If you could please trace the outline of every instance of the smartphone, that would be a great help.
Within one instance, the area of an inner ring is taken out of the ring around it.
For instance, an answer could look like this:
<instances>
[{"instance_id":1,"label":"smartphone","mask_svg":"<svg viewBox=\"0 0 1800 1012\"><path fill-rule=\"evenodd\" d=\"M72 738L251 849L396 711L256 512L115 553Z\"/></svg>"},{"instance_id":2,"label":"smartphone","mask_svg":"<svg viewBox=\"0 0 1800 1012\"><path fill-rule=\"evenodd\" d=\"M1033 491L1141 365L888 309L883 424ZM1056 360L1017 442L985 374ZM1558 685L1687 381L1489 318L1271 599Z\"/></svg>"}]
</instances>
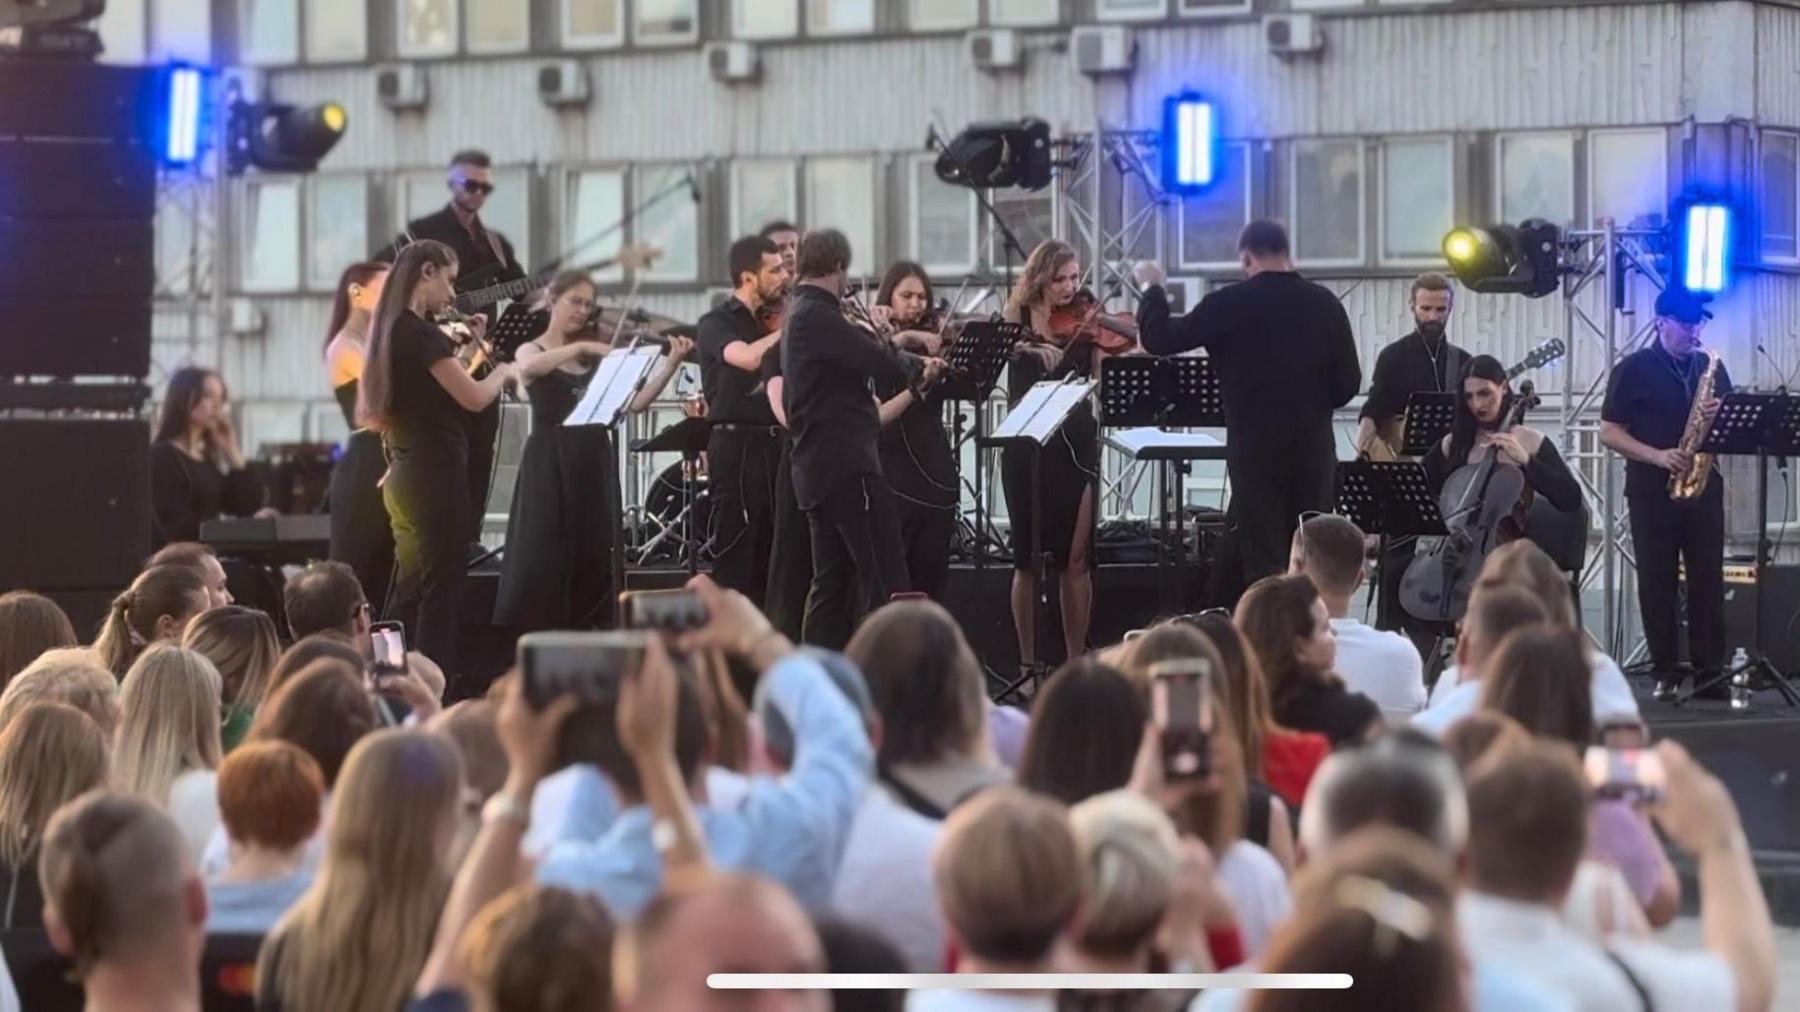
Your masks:
<instances>
[{"instance_id":1,"label":"smartphone","mask_svg":"<svg viewBox=\"0 0 1800 1012\"><path fill-rule=\"evenodd\" d=\"M1187 658L1159 662L1151 667L1152 713L1160 742L1164 777L1170 781L1202 778L1210 773L1210 733L1213 726L1210 684L1213 673L1206 658Z\"/></svg>"},{"instance_id":2,"label":"smartphone","mask_svg":"<svg viewBox=\"0 0 1800 1012\"><path fill-rule=\"evenodd\" d=\"M372 648L371 673L376 680L385 675L405 673L407 649L404 624L396 621L375 622L371 627Z\"/></svg>"},{"instance_id":3,"label":"smartphone","mask_svg":"<svg viewBox=\"0 0 1800 1012\"><path fill-rule=\"evenodd\" d=\"M556 768L578 763L595 763L616 735L611 706L617 699L620 683L641 662L645 641L644 633L635 631L602 631L594 632L546 632L526 634L518 640L517 655L524 698L535 709L542 709L564 694L574 694L581 703L563 724L558 741Z\"/></svg>"},{"instance_id":4,"label":"smartphone","mask_svg":"<svg viewBox=\"0 0 1800 1012\"><path fill-rule=\"evenodd\" d=\"M1607 799L1621 799L1633 802L1653 802L1661 798L1666 782L1666 775L1659 755L1651 749L1619 748L1592 746L1585 751L1584 768L1597 797Z\"/></svg>"},{"instance_id":5,"label":"smartphone","mask_svg":"<svg viewBox=\"0 0 1800 1012\"><path fill-rule=\"evenodd\" d=\"M690 590L625 591L619 595L624 628L640 630L651 629L669 632L680 632L704 626L709 619L707 608L697 594Z\"/></svg>"}]
</instances>

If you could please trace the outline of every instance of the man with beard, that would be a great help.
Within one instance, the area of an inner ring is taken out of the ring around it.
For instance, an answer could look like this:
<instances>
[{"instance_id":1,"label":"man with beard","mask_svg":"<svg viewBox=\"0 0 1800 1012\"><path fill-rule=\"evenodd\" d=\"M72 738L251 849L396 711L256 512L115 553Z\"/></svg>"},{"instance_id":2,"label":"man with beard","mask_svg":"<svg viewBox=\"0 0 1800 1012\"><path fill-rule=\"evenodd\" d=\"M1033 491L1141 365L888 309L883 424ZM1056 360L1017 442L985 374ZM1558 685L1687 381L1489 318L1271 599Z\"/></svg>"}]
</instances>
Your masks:
<instances>
[{"instance_id":1,"label":"man with beard","mask_svg":"<svg viewBox=\"0 0 1800 1012\"><path fill-rule=\"evenodd\" d=\"M1395 460L1400 446L1398 432L1410 395L1416 392L1457 392L1460 375L1470 359L1469 353L1447 341L1446 326L1453 309L1453 292L1449 280L1439 273L1419 274L1411 286L1409 306L1415 322L1415 330L1383 348L1377 358L1370 390L1360 414L1355 446L1360 456L1378 460ZM1399 605L1400 582L1416 548L1411 538L1390 543L1380 561L1376 626L1385 630L1400 630L1408 621Z\"/></svg>"}]
</instances>

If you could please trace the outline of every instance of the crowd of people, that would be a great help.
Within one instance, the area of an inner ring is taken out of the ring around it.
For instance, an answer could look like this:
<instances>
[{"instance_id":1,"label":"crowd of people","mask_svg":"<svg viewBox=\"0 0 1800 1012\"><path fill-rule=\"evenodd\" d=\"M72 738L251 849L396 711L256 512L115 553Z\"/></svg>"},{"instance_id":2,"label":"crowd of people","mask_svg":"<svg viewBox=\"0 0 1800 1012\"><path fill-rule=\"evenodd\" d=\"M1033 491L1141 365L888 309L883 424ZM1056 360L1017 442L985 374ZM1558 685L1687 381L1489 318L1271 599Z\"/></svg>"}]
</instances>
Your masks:
<instances>
[{"instance_id":1,"label":"crowd of people","mask_svg":"<svg viewBox=\"0 0 1800 1012\"><path fill-rule=\"evenodd\" d=\"M423 654L375 673L369 600L349 566L319 562L288 579L279 620L232 603L205 548L176 542L151 559L87 645L55 603L25 591L0 596L0 950L0 1009L246 1007L295 1010L691 1010L748 1007L706 983L714 972L1138 973L1243 970L1352 974L1349 990L766 992L757 1008L968 1010L1120 1009L1769 1009L1776 981L1772 926L1732 797L1676 743L1650 744L1617 667L1575 631L1568 584L1528 541L1491 556L1474 591L1453 666L1428 695L1414 654L1347 615L1363 579L1364 537L1348 519L1321 514L1299 524L1286 573L1254 583L1236 609L1170 618L1062 665L1021 709L989 702L983 672L954 617L931 601L897 600L864 618L842 653L795 645L746 597L699 576L689 585L707 613L696 629L646 633L642 654L605 697L530 702L515 672L477 699L446 700L444 673ZM1173 661L1205 670L1204 763L1182 776L1164 762L1162 672ZM1597 744L1652 747L1666 775L1659 795L1598 793L1581 757ZM1696 865L1703 947L1681 952L1655 938L1683 901L1658 830ZM599 743L593 763L558 766L559 741L571 721ZM728 670L756 673L746 699Z\"/></svg>"}]
</instances>

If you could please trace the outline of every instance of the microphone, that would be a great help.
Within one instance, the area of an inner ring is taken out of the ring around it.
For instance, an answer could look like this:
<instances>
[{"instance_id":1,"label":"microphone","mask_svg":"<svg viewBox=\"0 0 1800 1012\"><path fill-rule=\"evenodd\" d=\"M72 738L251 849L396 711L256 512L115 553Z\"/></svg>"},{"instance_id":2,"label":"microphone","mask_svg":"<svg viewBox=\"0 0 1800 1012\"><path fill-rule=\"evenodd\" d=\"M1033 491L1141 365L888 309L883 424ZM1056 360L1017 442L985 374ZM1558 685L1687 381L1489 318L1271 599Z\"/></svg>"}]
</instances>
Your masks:
<instances>
[{"instance_id":1,"label":"microphone","mask_svg":"<svg viewBox=\"0 0 1800 1012\"><path fill-rule=\"evenodd\" d=\"M1779 365L1772 357L1763 344L1759 343L1755 345L1755 350L1770 364L1775 376L1780 382L1777 388L1777 392L1785 393L1787 389L1787 380Z\"/></svg>"},{"instance_id":2,"label":"microphone","mask_svg":"<svg viewBox=\"0 0 1800 1012\"><path fill-rule=\"evenodd\" d=\"M690 196L692 201L697 204L701 202L702 198L700 187L694 174L691 170L686 173L685 179Z\"/></svg>"}]
</instances>

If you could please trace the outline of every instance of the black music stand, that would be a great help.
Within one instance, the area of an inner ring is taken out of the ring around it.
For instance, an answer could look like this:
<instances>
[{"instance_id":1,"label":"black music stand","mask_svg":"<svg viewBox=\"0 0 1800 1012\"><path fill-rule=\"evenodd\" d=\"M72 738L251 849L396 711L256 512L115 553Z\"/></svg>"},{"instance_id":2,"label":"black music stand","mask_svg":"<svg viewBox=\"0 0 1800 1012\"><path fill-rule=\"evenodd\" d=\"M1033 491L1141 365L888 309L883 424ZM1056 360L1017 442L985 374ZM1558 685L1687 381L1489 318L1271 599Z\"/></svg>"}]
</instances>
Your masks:
<instances>
[{"instance_id":1,"label":"black music stand","mask_svg":"<svg viewBox=\"0 0 1800 1012\"><path fill-rule=\"evenodd\" d=\"M1440 536L1447 533L1435 496L1431 492L1423 465L1414 461L1341 461L1336 466L1335 512L1350 519L1366 534L1372 534L1381 539L1381 551L1386 552L1388 539L1394 537Z\"/></svg>"},{"instance_id":2,"label":"black music stand","mask_svg":"<svg viewBox=\"0 0 1800 1012\"><path fill-rule=\"evenodd\" d=\"M1422 457L1429 453L1453 427L1458 396L1454 392L1416 391L1409 395L1404 415L1405 421L1401 454L1410 457Z\"/></svg>"},{"instance_id":3,"label":"black music stand","mask_svg":"<svg viewBox=\"0 0 1800 1012\"><path fill-rule=\"evenodd\" d=\"M1040 645L1048 616L1048 573L1047 558L1042 548L1042 524L1040 462L1043 448L1056 434L1072 412L1090 396L1095 386L1094 381L1043 381L1034 384L996 428L994 434L978 439L978 446L1025 446L1031 450L1030 500L1032 513L1031 566L1035 581L1034 634ZM993 698L999 704L1012 697L1023 703L1028 700L1019 691L1029 682L1035 690L1042 664L1027 671L1021 661L1020 670L1011 681L1004 680Z\"/></svg>"},{"instance_id":4,"label":"black music stand","mask_svg":"<svg viewBox=\"0 0 1800 1012\"><path fill-rule=\"evenodd\" d=\"M986 472L980 452L986 438L986 405L1017 345L1027 337L1026 325L996 320L967 322L944 356L950 368L940 388L946 400L970 401L975 418L973 434L977 447L973 492L975 514L970 552L977 572L977 586L982 585L989 528L985 504ZM962 412L952 408L952 439L959 491L962 484L961 446L964 440Z\"/></svg>"},{"instance_id":5,"label":"black music stand","mask_svg":"<svg viewBox=\"0 0 1800 1012\"><path fill-rule=\"evenodd\" d=\"M489 341L501 361L512 361L519 347L544 333L548 327L550 314L548 310L532 308L531 304L523 299L511 302L489 329Z\"/></svg>"},{"instance_id":6,"label":"black music stand","mask_svg":"<svg viewBox=\"0 0 1800 1012\"><path fill-rule=\"evenodd\" d=\"M686 556L686 567L691 577L698 572L700 546L694 531L694 495L698 477L699 460L710 439L711 422L703 417L686 417L651 437L638 440L630 449L634 453L679 452L683 457L683 478L681 521L683 530L683 552Z\"/></svg>"},{"instance_id":7,"label":"black music stand","mask_svg":"<svg viewBox=\"0 0 1800 1012\"><path fill-rule=\"evenodd\" d=\"M1747 708L1760 679L1768 682L1791 707L1800 705L1800 691L1769 658L1763 639L1763 613L1767 605L1764 576L1774 559L1767 531L1767 458L1800 453L1800 398L1783 391L1774 393L1732 392L1725 395L1700 451L1721 456L1755 456L1757 461L1757 542L1754 573L1756 604L1752 614L1752 648L1744 665L1719 673L1698 684L1678 699L1681 704L1727 680L1731 685L1731 704L1734 709Z\"/></svg>"}]
</instances>

